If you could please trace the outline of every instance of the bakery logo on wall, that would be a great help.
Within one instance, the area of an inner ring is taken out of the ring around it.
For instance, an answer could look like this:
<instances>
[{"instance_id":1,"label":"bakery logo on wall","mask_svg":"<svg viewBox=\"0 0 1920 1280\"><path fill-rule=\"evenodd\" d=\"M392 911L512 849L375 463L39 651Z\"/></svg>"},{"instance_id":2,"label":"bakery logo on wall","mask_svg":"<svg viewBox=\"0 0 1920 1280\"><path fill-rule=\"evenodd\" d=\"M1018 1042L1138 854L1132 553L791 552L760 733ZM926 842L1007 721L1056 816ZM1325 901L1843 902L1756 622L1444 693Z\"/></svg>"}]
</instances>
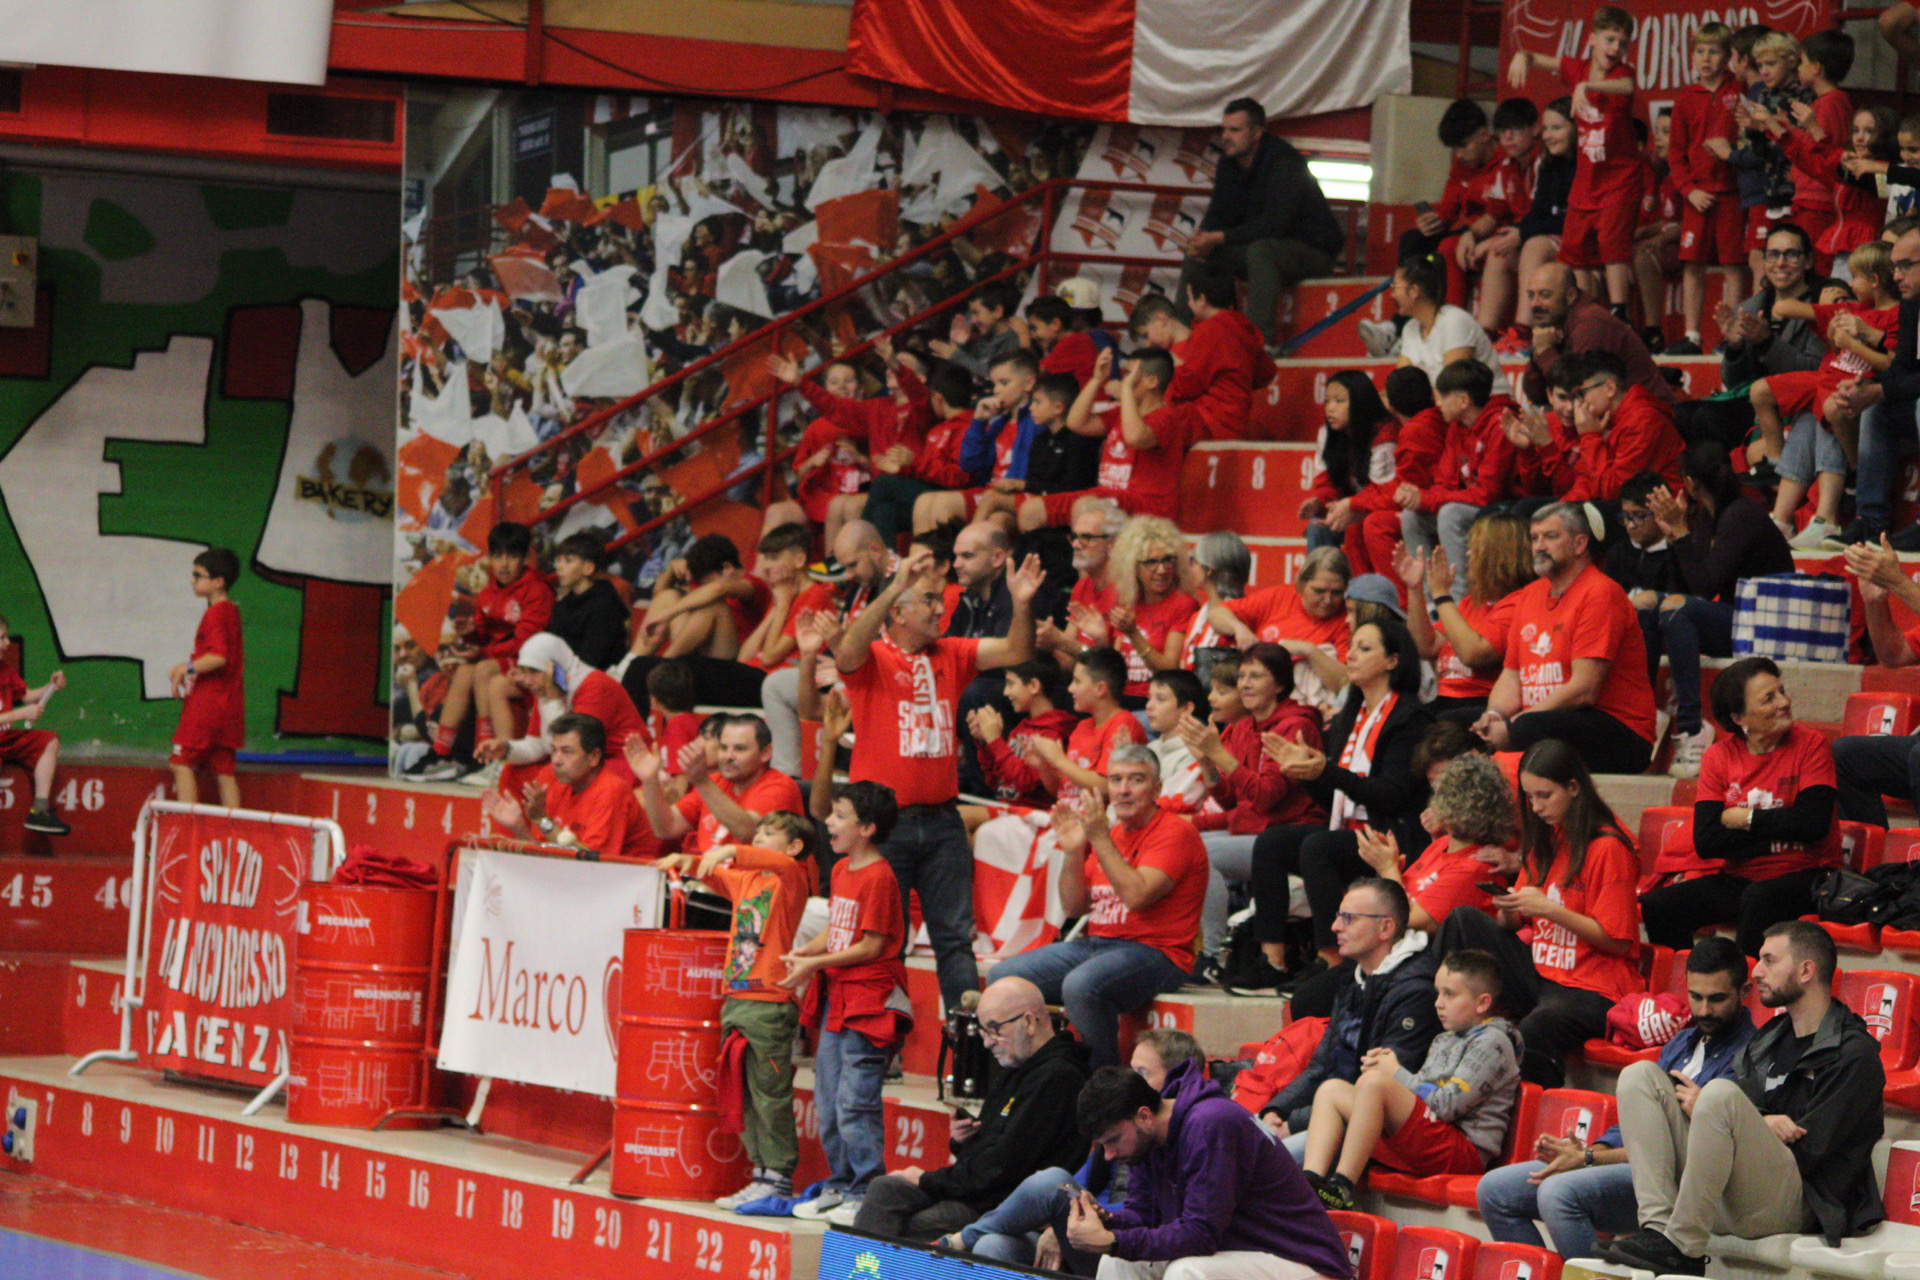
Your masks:
<instances>
[{"instance_id":1,"label":"bakery logo on wall","mask_svg":"<svg viewBox=\"0 0 1920 1280\"><path fill-rule=\"evenodd\" d=\"M346 522L391 518L394 499L394 485L391 465L378 447L365 440L348 436L326 442L314 458L313 474L295 474L295 496L299 501L319 504L330 518Z\"/></svg>"}]
</instances>

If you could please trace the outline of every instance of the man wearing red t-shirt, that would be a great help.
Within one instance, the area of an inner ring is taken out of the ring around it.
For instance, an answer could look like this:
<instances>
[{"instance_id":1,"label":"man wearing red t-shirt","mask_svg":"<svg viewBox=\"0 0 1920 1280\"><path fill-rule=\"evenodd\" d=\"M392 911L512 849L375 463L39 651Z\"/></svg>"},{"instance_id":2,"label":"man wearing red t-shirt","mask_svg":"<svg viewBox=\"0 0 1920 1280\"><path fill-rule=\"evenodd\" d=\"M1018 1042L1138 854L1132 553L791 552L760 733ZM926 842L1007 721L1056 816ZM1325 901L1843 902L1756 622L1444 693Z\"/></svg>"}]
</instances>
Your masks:
<instances>
[{"instance_id":1,"label":"man wearing red t-shirt","mask_svg":"<svg viewBox=\"0 0 1920 1280\"><path fill-rule=\"evenodd\" d=\"M1623 589L1592 563L1589 547L1602 536L1589 506L1555 502L1533 515L1531 534L1536 581L1516 593L1503 669L1475 730L1496 751L1521 751L1549 737L1576 744L1593 773L1643 773L1651 759L1655 729L1653 693L1647 678L1645 646L1637 615Z\"/></svg>"},{"instance_id":2,"label":"man wearing red t-shirt","mask_svg":"<svg viewBox=\"0 0 1920 1280\"><path fill-rule=\"evenodd\" d=\"M1712 702L1727 736L1718 738L1703 756L1694 805L1693 843L1699 858L1723 861L1723 870L1656 889L1642 897L1642 914L1650 942L1670 946L1677 937L1688 947L1697 928L1734 923L1743 951L1757 956L1767 926L1802 915L1820 877L1843 858L1834 812L1837 795L1834 755L1825 735L1796 721L1776 663L1753 656L1729 664L1714 681Z\"/></svg>"},{"instance_id":3,"label":"man wearing red t-shirt","mask_svg":"<svg viewBox=\"0 0 1920 1280\"><path fill-rule=\"evenodd\" d=\"M1206 889L1208 861L1199 833L1187 818L1158 807L1161 782L1157 757L1142 743L1115 748L1106 778L1115 824L1109 828L1105 804L1098 791L1086 791L1077 807L1063 804L1055 808L1052 829L1062 849L1059 887L1062 907L1069 916L1087 916L1085 936L1039 948L1000 963L991 978L1022 977L1038 986L1048 1003L1063 1003L1073 1026L1090 1048L1094 1067L1119 1064L1118 1017L1180 987L1194 963L1194 942Z\"/></svg>"},{"instance_id":4,"label":"man wearing red t-shirt","mask_svg":"<svg viewBox=\"0 0 1920 1280\"><path fill-rule=\"evenodd\" d=\"M777 811L804 812L804 806L798 786L791 777L771 769L772 739L766 722L756 714L734 716L721 726L718 747L718 779L711 773L705 755L694 753L689 774L693 788L675 804L669 802L662 787L658 754L632 738L627 756L641 782L641 797L654 834L668 844L694 837L682 851L698 855L724 843L748 843L765 814Z\"/></svg>"},{"instance_id":5,"label":"man wearing red t-shirt","mask_svg":"<svg viewBox=\"0 0 1920 1280\"><path fill-rule=\"evenodd\" d=\"M1068 672L1081 649L1094 644L1094 637L1075 623L1076 617L1106 619L1118 599L1110 574L1111 547L1127 517L1114 502L1104 498L1085 496L1076 502L1069 522L1073 569L1079 576L1072 586L1068 603L1068 626L1063 630L1048 618L1038 622L1035 642Z\"/></svg>"},{"instance_id":6,"label":"man wearing red t-shirt","mask_svg":"<svg viewBox=\"0 0 1920 1280\"><path fill-rule=\"evenodd\" d=\"M1624 363L1610 351L1595 351L1576 357L1585 375L1574 393L1575 436L1567 441L1556 440L1543 415L1513 415L1505 419L1510 438L1529 459L1531 473L1538 475L1557 498L1566 502L1617 501L1627 480L1643 470L1659 474L1674 492L1682 489L1680 458L1686 447L1675 426L1672 407L1629 382Z\"/></svg>"},{"instance_id":7,"label":"man wearing red t-shirt","mask_svg":"<svg viewBox=\"0 0 1920 1280\"><path fill-rule=\"evenodd\" d=\"M483 794L483 806L489 818L506 834L516 839L535 840L591 851L603 859L634 861L649 858L650 844L644 816L627 783L603 767L606 734L598 719L570 712L553 721L550 761L524 789L522 801L495 790Z\"/></svg>"},{"instance_id":8,"label":"man wearing red t-shirt","mask_svg":"<svg viewBox=\"0 0 1920 1280\"><path fill-rule=\"evenodd\" d=\"M957 716L960 694L978 671L1018 664L1033 655L1033 597L1046 576L1032 555L1006 580L1014 611L1004 638L962 639L942 636L943 585L928 576L932 553L916 546L883 590L854 618L835 646L835 663L844 680L856 730L850 770L851 780L880 782L893 790L900 806L899 818L881 849L904 893L918 891L947 1008L957 1008L964 993L979 989L973 953L972 851L956 802L959 788Z\"/></svg>"}]
</instances>

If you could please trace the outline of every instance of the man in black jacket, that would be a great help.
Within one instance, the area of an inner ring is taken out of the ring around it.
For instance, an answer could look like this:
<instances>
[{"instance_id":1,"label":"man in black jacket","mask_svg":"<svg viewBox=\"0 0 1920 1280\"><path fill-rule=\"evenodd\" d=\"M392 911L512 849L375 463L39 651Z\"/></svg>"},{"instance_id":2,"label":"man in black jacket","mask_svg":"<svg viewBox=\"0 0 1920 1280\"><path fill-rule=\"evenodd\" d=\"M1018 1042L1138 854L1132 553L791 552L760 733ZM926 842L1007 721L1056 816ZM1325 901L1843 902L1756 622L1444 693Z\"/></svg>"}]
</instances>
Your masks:
<instances>
[{"instance_id":1,"label":"man in black jacket","mask_svg":"<svg viewBox=\"0 0 1920 1280\"><path fill-rule=\"evenodd\" d=\"M852 1226L864 1232L928 1242L969 1224L998 1205L1030 1175L1046 1167L1078 1168L1086 1156L1086 1143L1076 1130L1076 1101L1090 1074L1090 1057L1084 1044L1055 1032L1040 990L1027 980L1011 976L991 983L982 994L977 1013L981 1030L1001 1070L995 1073L977 1121L957 1116L952 1125L952 1164L925 1172L914 1166L873 1180Z\"/></svg>"},{"instance_id":2,"label":"man in black jacket","mask_svg":"<svg viewBox=\"0 0 1920 1280\"><path fill-rule=\"evenodd\" d=\"M1851 380L1840 385L1850 411L1860 416L1857 481L1857 516L1840 536L1847 544L1876 540L1889 528L1893 485L1898 473L1899 459L1915 449L1917 411L1920 407L1920 297L1920 231L1908 231L1895 242L1892 252L1893 273L1901 303L1892 365L1873 380ZM1890 542L1896 552L1920 551L1920 523L1895 532Z\"/></svg>"},{"instance_id":3,"label":"man in black jacket","mask_svg":"<svg viewBox=\"0 0 1920 1280\"><path fill-rule=\"evenodd\" d=\"M1223 112L1214 190L1207 211L1189 245L1176 299L1185 300L1191 280L1210 268L1223 269L1248 282L1246 315L1270 343L1275 339L1275 320L1281 291L1306 278L1330 275L1346 236L1302 154L1286 141L1265 132L1266 114L1260 103L1244 98L1231 101Z\"/></svg>"},{"instance_id":4,"label":"man in black jacket","mask_svg":"<svg viewBox=\"0 0 1920 1280\"><path fill-rule=\"evenodd\" d=\"M1648 1063L1634 1063L1621 1074L1617 1089L1620 1123L1629 1151L1641 1230L1614 1241L1605 1254L1613 1262L1662 1274L1704 1275L1709 1234L1717 1228L1745 1238L1814 1230L1832 1245L1876 1226L1885 1216L1871 1161L1873 1148L1883 1135L1885 1077L1876 1040L1863 1018L1831 996L1836 957L1833 939L1815 925L1794 919L1768 928L1752 977L1764 1006L1782 1011L1753 1035L1730 1076L1700 1086Z\"/></svg>"},{"instance_id":5,"label":"man in black jacket","mask_svg":"<svg viewBox=\"0 0 1920 1280\"><path fill-rule=\"evenodd\" d=\"M1353 979L1336 996L1327 1028L1305 1071L1276 1093L1259 1115L1262 1121L1282 1136L1297 1161L1304 1151L1308 1115L1316 1089L1327 1079L1357 1080L1362 1054L1375 1047L1391 1048L1401 1062L1422 1062L1439 1028L1433 986L1438 960L1425 932L1407 930L1411 902L1401 884L1380 878L1355 880L1342 900L1334 931L1343 959L1354 961Z\"/></svg>"}]
</instances>

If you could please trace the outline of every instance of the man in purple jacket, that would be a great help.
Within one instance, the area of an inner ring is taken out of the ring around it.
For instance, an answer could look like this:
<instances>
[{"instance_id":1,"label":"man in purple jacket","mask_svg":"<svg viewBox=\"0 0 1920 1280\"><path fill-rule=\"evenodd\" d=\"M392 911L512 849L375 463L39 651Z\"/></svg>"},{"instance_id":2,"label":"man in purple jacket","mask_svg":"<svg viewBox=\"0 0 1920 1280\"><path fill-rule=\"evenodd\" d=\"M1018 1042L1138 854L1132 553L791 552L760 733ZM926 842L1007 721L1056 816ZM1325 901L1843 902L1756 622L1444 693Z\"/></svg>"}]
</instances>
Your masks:
<instances>
[{"instance_id":1,"label":"man in purple jacket","mask_svg":"<svg viewBox=\"0 0 1920 1280\"><path fill-rule=\"evenodd\" d=\"M1346 1280L1353 1274L1343 1241L1292 1157L1262 1133L1259 1124L1192 1063L1182 1063L1157 1093L1138 1073L1117 1066L1097 1070L1078 1096L1077 1117L1081 1129L1109 1160L1129 1161L1130 1178L1124 1206L1105 1211L1083 1191L1071 1208L1066 1234L1068 1245L1083 1254L1099 1255L1098 1280Z\"/></svg>"}]
</instances>

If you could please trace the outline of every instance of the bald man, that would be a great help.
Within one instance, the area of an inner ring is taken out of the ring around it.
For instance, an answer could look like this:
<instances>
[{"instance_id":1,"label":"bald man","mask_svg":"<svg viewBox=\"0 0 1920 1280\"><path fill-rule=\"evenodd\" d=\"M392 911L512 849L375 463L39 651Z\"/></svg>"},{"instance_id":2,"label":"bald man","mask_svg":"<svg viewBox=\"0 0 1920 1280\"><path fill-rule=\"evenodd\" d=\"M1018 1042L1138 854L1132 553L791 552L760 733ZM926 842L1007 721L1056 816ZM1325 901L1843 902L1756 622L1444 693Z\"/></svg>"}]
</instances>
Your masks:
<instances>
[{"instance_id":1,"label":"bald man","mask_svg":"<svg viewBox=\"0 0 1920 1280\"><path fill-rule=\"evenodd\" d=\"M1010 976L988 985L976 1010L982 1035L1001 1070L995 1072L977 1120L958 1110L951 1126L953 1163L927 1171L914 1166L872 1181L854 1224L855 1229L924 1243L958 1230L997 1206L1030 1175L1046 1167L1077 1168L1086 1155L1086 1144L1076 1128L1075 1103L1090 1073L1090 1058L1085 1045L1055 1030L1039 989L1025 979Z\"/></svg>"},{"instance_id":2,"label":"bald man","mask_svg":"<svg viewBox=\"0 0 1920 1280\"><path fill-rule=\"evenodd\" d=\"M948 636L977 639L1006 636L1011 622L1012 601L1006 586L1007 566L1013 550L1012 538L1000 524L992 521L977 521L961 529L954 544L954 575L962 591L945 632ZM957 710L957 727L964 745L960 760L961 790L973 795L989 794L975 744L967 727L969 714L983 705L992 705L1009 725L1017 718L1004 695L1004 673L997 670L977 674L962 693Z\"/></svg>"},{"instance_id":3,"label":"bald man","mask_svg":"<svg viewBox=\"0 0 1920 1280\"><path fill-rule=\"evenodd\" d=\"M1605 350L1616 354L1626 366L1627 380L1669 405L1675 400L1674 389L1654 362L1644 342L1631 326L1608 309L1587 297L1579 288L1569 267L1551 262L1536 269L1524 284L1519 316L1532 325L1532 355L1523 374L1522 387L1531 404L1548 404L1546 377L1564 354Z\"/></svg>"},{"instance_id":4,"label":"bald man","mask_svg":"<svg viewBox=\"0 0 1920 1280\"><path fill-rule=\"evenodd\" d=\"M890 579L897 559L873 525L863 520L852 520L842 527L833 544L832 553L846 573L833 605L843 619L855 616ZM801 768L798 695L800 667L794 665L769 673L761 688L761 707L773 737L772 769L797 777Z\"/></svg>"}]
</instances>

